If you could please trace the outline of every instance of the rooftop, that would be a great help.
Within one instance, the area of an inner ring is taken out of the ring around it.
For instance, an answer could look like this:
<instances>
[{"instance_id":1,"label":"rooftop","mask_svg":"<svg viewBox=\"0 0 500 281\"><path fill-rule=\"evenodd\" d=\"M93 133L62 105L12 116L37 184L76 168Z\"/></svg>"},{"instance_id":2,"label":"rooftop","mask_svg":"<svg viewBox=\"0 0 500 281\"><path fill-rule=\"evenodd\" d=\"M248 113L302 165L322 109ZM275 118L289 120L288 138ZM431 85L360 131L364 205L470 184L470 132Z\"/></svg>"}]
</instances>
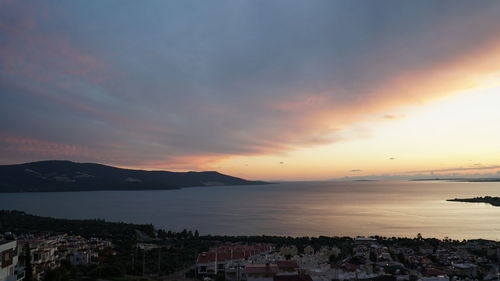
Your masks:
<instances>
[{"instance_id":1,"label":"rooftop","mask_svg":"<svg viewBox=\"0 0 500 281\"><path fill-rule=\"evenodd\" d=\"M279 270L277 265L275 264L247 264L245 268L246 273L262 273L273 274L278 272Z\"/></svg>"}]
</instances>

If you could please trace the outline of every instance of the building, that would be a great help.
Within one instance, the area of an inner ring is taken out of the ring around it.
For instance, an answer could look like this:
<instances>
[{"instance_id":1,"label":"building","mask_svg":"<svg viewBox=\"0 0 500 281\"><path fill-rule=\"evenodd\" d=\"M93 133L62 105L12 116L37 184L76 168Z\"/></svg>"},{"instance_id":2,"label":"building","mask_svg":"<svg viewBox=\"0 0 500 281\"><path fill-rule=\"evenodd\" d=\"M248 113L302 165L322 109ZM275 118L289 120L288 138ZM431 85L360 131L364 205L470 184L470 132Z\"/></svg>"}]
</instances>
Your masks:
<instances>
[{"instance_id":1,"label":"building","mask_svg":"<svg viewBox=\"0 0 500 281\"><path fill-rule=\"evenodd\" d=\"M310 275L304 274L296 274L292 275L275 275L273 279L273 281L313 281L313 280Z\"/></svg>"},{"instance_id":2,"label":"building","mask_svg":"<svg viewBox=\"0 0 500 281\"><path fill-rule=\"evenodd\" d=\"M477 265L469 263L456 263L452 265L453 267L454 275L462 277L475 278L477 274Z\"/></svg>"},{"instance_id":3,"label":"building","mask_svg":"<svg viewBox=\"0 0 500 281\"><path fill-rule=\"evenodd\" d=\"M355 238L355 244L357 245L362 244L369 245L377 242L377 240L373 238L369 237L363 237L359 236Z\"/></svg>"},{"instance_id":4,"label":"building","mask_svg":"<svg viewBox=\"0 0 500 281\"><path fill-rule=\"evenodd\" d=\"M298 263L294 260L286 260L282 261L276 261L276 265L278 266L280 272L289 272L287 273L296 272L299 268L299 267Z\"/></svg>"},{"instance_id":5,"label":"building","mask_svg":"<svg viewBox=\"0 0 500 281\"><path fill-rule=\"evenodd\" d=\"M71 253L68 255L70 263L74 266L82 265L86 265L90 263L90 253L86 251L80 251L72 253Z\"/></svg>"},{"instance_id":6,"label":"building","mask_svg":"<svg viewBox=\"0 0 500 281\"><path fill-rule=\"evenodd\" d=\"M24 271L19 271L21 270L16 269L18 261L17 250L17 241L8 241L2 240L4 241L0 241L0 281L18 281L24 279Z\"/></svg>"},{"instance_id":7,"label":"building","mask_svg":"<svg viewBox=\"0 0 500 281\"><path fill-rule=\"evenodd\" d=\"M245 270L247 281L273 281L275 276L279 271L278 265L274 264L267 263L265 264L247 264L245 268Z\"/></svg>"},{"instance_id":8,"label":"building","mask_svg":"<svg viewBox=\"0 0 500 281\"><path fill-rule=\"evenodd\" d=\"M288 256L296 256L298 254L298 250L296 246L292 245L293 246L284 246L280 248L280 254L285 257Z\"/></svg>"},{"instance_id":9,"label":"building","mask_svg":"<svg viewBox=\"0 0 500 281\"><path fill-rule=\"evenodd\" d=\"M63 233L63 235L34 237L30 235L17 240L17 255L21 258L20 265L25 265L26 263L24 256L26 251L29 249L30 260L32 270L31 272L33 280L42 280L49 269L58 268L63 260L69 260L74 265L82 265L97 262L99 256L98 252L109 248L113 245L109 241L93 238L89 240L79 236L71 236Z\"/></svg>"},{"instance_id":10,"label":"building","mask_svg":"<svg viewBox=\"0 0 500 281\"><path fill-rule=\"evenodd\" d=\"M237 245L228 245L220 246L208 252L201 253L198 255L196 265L197 269L196 271L198 275L203 276L210 275L225 274L228 280L241 280L244 275L243 265L244 266L248 258L263 254L271 250L270 246L265 244L245 245Z\"/></svg>"}]
</instances>

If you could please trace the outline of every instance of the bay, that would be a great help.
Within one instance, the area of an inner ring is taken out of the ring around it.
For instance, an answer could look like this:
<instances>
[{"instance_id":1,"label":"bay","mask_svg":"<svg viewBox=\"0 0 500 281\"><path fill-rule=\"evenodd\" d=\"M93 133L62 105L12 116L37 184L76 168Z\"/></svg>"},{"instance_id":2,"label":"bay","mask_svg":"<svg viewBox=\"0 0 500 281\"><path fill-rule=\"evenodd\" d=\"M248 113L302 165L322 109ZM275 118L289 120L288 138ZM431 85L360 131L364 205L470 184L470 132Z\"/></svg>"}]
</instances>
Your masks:
<instances>
[{"instance_id":1,"label":"bay","mask_svg":"<svg viewBox=\"0 0 500 281\"><path fill-rule=\"evenodd\" d=\"M373 235L415 237L419 232L425 237L464 239L480 238L500 240L500 208L482 204L447 202L446 199L482 196L500 196L500 182L473 183L469 182L409 181L330 181L326 182L284 182L271 185L247 186L198 187L175 190L66 192L62 193L0 193L0 209L15 209L36 215L77 219L101 218L106 220L139 223L150 223L160 228L178 231L183 229L198 230L202 234L319 236L317 235L340 236Z\"/></svg>"}]
</instances>

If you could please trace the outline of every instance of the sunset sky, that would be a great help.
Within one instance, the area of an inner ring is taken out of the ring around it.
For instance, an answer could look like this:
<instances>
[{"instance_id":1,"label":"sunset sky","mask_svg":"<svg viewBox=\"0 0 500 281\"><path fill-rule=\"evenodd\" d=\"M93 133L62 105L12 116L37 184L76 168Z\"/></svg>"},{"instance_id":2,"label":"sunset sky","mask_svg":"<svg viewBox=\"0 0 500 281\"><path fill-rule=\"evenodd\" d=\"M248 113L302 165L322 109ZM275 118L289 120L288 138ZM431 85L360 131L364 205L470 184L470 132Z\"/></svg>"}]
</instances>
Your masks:
<instances>
[{"instance_id":1,"label":"sunset sky","mask_svg":"<svg viewBox=\"0 0 500 281\"><path fill-rule=\"evenodd\" d=\"M95 162L123 167L180 171L191 170L213 170L250 179L275 180L304 180L381 175L500 174L500 1L350 1L238 0L126 1L28 1L0 0L0 165L51 159L64 159L82 162Z\"/></svg>"}]
</instances>

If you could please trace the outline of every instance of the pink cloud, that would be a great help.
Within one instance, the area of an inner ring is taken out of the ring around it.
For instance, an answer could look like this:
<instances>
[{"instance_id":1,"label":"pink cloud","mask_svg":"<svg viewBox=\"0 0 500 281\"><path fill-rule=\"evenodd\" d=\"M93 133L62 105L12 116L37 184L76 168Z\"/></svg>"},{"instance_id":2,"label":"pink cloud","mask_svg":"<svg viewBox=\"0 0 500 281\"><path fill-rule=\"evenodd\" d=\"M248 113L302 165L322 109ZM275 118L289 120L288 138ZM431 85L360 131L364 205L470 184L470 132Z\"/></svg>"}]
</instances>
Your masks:
<instances>
[{"instance_id":1,"label":"pink cloud","mask_svg":"<svg viewBox=\"0 0 500 281\"><path fill-rule=\"evenodd\" d=\"M104 59L77 47L68 40L67 35L54 32L45 32L40 28L41 23L51 17L56 17L56 13L50 10L58 7L46 7L40 2L31 2L29 5L16 1L2 3L4 9L16 15L0 21L0 32L4 40L0 46L0 55L3 60L0 69L3 73L15 76L20 76L41 83L65 83L61 81L63 75L75 76L81 79L97 83L105 80L109 69Z\"/></svg>"},{"instance_id":2,"label":"pink cloud","mask_svg":"<svg viewBox=\"0 0 500 281\"><path fill-rule=\"evenodd\" d=\"M14 135L0 134L0 141L2 149L5 153L9 153L13 152L31 156L35 155L39 157L71 157L80 156L94 157L98 155L97 151L78 145L68 144L48 141L37 139L16 136Z\"/></svg>"}]
</instances>

